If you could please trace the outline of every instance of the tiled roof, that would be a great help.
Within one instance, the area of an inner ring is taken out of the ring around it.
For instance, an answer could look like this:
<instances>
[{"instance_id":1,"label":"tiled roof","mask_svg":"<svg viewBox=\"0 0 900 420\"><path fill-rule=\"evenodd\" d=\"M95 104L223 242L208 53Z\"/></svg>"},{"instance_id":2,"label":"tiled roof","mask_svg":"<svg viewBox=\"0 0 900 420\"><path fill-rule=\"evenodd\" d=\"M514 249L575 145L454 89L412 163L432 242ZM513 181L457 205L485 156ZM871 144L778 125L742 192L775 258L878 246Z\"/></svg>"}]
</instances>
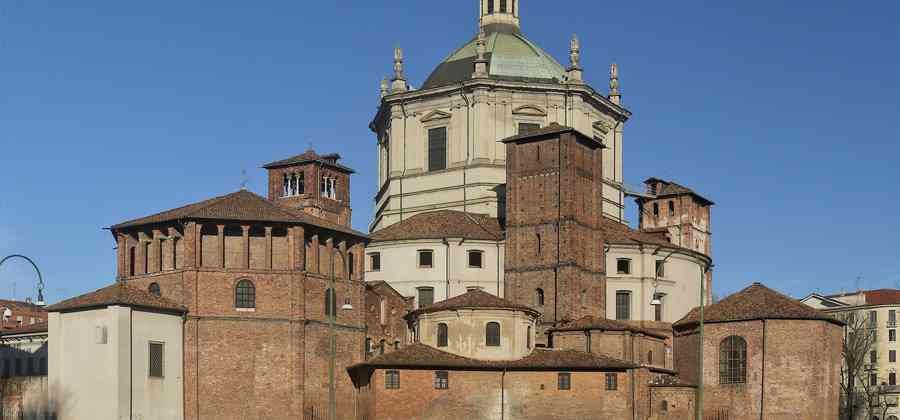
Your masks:
<instances>
[{"instance_id":1,"label":"tiled roof","mask_svg":"<svg viewBox=\"0 0 900 420\"><path fill-rule=\"evenodd\" d=\"M0 330L0 336L7 336L25 334L42 333L46 333L48 330L48 325L46 321L42 321L34 324L24 325L9 329Z\"/></svg>"},{"instance_id":2,"label":"tiled roof","mask_svg":"<svg viewBox=\"0 0 900 420\"><path fill-rule=\"evenodd\" d=\"M601 142L589 136L588 136L573 128L568 126L564 126L554 122L544 127L527 131L501 140L500 141L504 143L514 142L525 139L529 139L534 137L538 137L551 135L555 135L567 133L575 133L582 137L592 140L602 147L605 147Z\"/></svg>"},{"instance_id":3,"label":"tiled roof","mask_svg":"<svg viewBox=\"0 0 900 420\"><path fill-rule=\"evenodd\" d=\"M518 310L528 312L536 316L540 313L532 308L524 305L520 305L498 297L481 290L473 290L466 293L425 307L412 312L407 316L414 317L423 314L450 310L469 309L507 309Z\"/></svg>"},{"instance_id":4,"label":"tiled roof","mask_svg":"<svg viewBox=\"0 0 900 420\"><path fill-rule=\"evenodd\" d=\"M644 334L648 336L664 339L667 338L666 336L649 330L633 326L624 322L603 318L596 317L588 315L579 319L575 320L549 330L551 331L576 331L593 330L616 331L627 331Z\"/></svg>"},{"instance_id":5,"label":"tiled roof","mask_svg":"<svg viewBox=\"0 0 900 420\"><path fill-rule=\"evenodd\" d=\"M877 289L875 290L870 290L864 291L866 303L868 305L879 305L900 304L900 290L894 289Z\"/></svg>"},{"instance_id":6,"label":"tiled roof","mask_svg":"<svg viewBox=\"0 0 900 420\"><path fill-rule=\"evenodd\" d=\"M476 214L451 210L442 210L417 214L409 218L372 233L370 236L373 242L422 239L460 238L471 240L487 240L498 241L503 239L503 231L498 219L482 214Z\"/></svg>"},{"instance_id":7,"label":"tiled roof","mask_svg":"<svg viewBox=\"0 0 900 420\"><path fill-rule=\"evenodd\" d=\"M118 229L143 225L186 219L205 219L259 222L303 223L364 237L365 234L326 220L309 215L301 211L280 206L258 195L246 190L241 190L236 192L169 210L149 216L120 223L111 227L111 229Z\"/></svg>"},{"instance_id":8,"label":"tiled roof","mask_svg":"<svg viewBox=\"0 0 900 420\"><path fill-rule=\"evenodd\" d=\"M658 198L681 195L688 194L693 195L703 201L710 205L714 204L712 201L707 199L693 190L675 182L652 177L645 181L645 183L660 182L664 184L660 190L659 190L654 198Z\"/></svg>"},{"instance_id":9,"label":"tiled roof","mask_svg":"<svg viewBox=\"0 0 900 420\"><path fill-rule=\"evenodd\" d=\"M47 307L48 312L59 312L77 309L96 308L117 305L138 307L180 312L187 312L187 308L171 300L157 296L147 291L130 286L125 282L119 282L86 294L71 298Z\"/></svg>"},{"instance_id":10,"label":"tiled roof","mask_svg":"<svg viewBox=\"0 0 900 420\"><path fill-rule=\"evenodd\" d=\"M649 233L635 230L624 224L602 216L600 228L604 234L604 239L607 243L627 245L638 245L643 244L656 245L671 248L677 248L687 252L702 255L695 251L673 244L664 238L658 233Z\"/></svg>"},{"instance_id":11,"label":"tiled roof","mask_svg":"<svg viewBox=\"0 0 900 420\"><path fill-rule=\"evenodd\" d=\"M777 292L758 283L754 284L704 309L704 323L711 323L771 319L821 320L841 325L841 322L820 311L799 302L792 298ZM692 327L699 323L699 308L694 308L683 318L672 325L676 329Z\"/></svg>"},{"instance_id":12,"label":"tiled roof","mask_svg":"<svg viewBox=\"0 0 900 420\"><path fill-rule=\"evenodd\" d=\"M521 359L508 361L490 361L464 357L445 352L424 344L417 343L402 348L396 351L378 356L366 362L349 367L348 371L366 367L373 368L440 368L486 370L622 370L638 367L637 365L624 361L592 353L572 350L534 349L531 354Z\"/></svg>"},{"instance_id":13,"label":"tiled roof","mask_svg":"<svg viewBox=\"0 0 900 420\"><path fill-rule=\"evenodd\" d=\"M11 309L14 313L19 312L29 312L36 313L47 312L43 307L27 302L12 300L0 299L0 308L5 307Z\"/></svg>"},{"instance_id":14,"label":"tiled roof","mask_svg":"<svg viewBox=\"0 0 900 420\"><path fill-rule=\"evenodd\" d=\"M262 166L263 168L268 169L291 165L315 162L338 169L349 174L356 172L352 169L336 162L342 157L336 153L324 155L319 155L314 151L310 149L299 155L294 156L290 158L272 162Z\"/></svg>"}]
</instances>

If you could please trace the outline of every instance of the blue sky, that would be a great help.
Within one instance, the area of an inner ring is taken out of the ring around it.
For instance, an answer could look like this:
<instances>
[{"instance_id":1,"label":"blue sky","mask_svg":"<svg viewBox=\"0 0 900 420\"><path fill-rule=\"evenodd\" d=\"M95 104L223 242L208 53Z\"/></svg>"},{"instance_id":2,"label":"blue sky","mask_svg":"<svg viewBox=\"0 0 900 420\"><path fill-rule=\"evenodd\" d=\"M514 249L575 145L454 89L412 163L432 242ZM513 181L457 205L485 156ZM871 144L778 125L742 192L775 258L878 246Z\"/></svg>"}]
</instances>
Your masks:
<instances>
[{"instance_id":1,"label":"blue sky","mask_svg":"<svg viewBox=\"0 0 900 420\"><path fill-rule=\"evenodd\" d=\"M114 244L106 225L239 189L244 169L250 174L249 188L262 194L266 177L259 165L304 151L311 142L320 151L339 152L358 173L353 180L354 227L365 229L371 217L375 183L375 140L367 127L376 110L379 79L391 72L392 47L405 47L409 79L417 87L440 60L476 33L476 0L450 2L390 1L158 1L154 2L6 0L0 6L0 240L0 254L23 253L35 258L44 273L50 302L97 288L114 279ZM840 1L672 2L639 3L574 0L561 7L558 2L522 0L524 34L563 62L573 31L581 37L586 80L605 91L609 63L619 63L624 103L635 115L625 128L625 181L635 185L648 176L671 177L716 201L713 217L716 294L725 295L757 280L796 296L855 288L900 287L900 235L897 131L900 114L899 2L871 1L864 7ZM33 295L35 278L25 263L13 262L0 267L0 297Z\"/></svg>"}]
</instances>

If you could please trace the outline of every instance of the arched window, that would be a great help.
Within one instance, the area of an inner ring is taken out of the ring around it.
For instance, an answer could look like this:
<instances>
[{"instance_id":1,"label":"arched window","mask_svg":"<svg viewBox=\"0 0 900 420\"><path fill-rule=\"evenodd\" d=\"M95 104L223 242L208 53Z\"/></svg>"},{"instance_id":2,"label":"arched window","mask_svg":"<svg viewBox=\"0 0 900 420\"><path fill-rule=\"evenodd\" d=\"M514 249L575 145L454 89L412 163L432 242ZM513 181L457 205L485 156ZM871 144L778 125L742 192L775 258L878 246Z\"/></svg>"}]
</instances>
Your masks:
<instances>
[{"instance_id":1,"label":"arched window","mask_svg":"<svg viewBox=\"0 0 900 420\"><path fill-rule=\"evenodd\" d=\"M652 350L650 351L648 351L647 359L647 363L649 364L653 364L653 354Z\"/></svg>"},{"instance_id":2,"label":"arched window","mask_svg":"<svg viewBox=\"0 0 900 420\"><path fill-rule=\"evenodd\" d=\"M500 346L500 324L496 322L488 322L486 326L486 346Z\"/></svg>"},{"instance_id":3,"label":"arched window","mask_svg":"<svg viewBox=\"0 0 900 420\"><path fill-rule=\"evenodd\" d=\"M439 323L437 331L437 347L448 347L448 325L445 323Z\"/></svg>"},{"instance_id":4,"label":"arched window","mask_svg":"<svg viewBox=\"0 0 900 420\"><path fill-rule=\"evenodd\" d=\"M238 282L235 289L235 308L250 309L255 308L255 287L250 280L245 279Z\"/></svg>"},{"instance_id":5,"label":"arched window","mask_svg":"<svg viewBox=\"0 0 900 420\"><path fill-rule=\"evenodd\" d=\"M157 296L161 296L161 290L159 284L154 282L149 285L148 289L149 293L150 293Z\"/></svg>"},{"instance_id":6,"label":"arched window","mask_svg":"<svg viewBox=\"0 0 900 420\"><path fill-rule=\"evenodd\" d=\"M542 254L542 237L540 233L536 234L537 256Z\"/></svg>"},{"instance_id":7,"label":"arched window","mask_svg":"<svg viewBox=\"0 0 900 420\"><path fill-rule=\"evenodd\" d=\"M720 384L737 384L746 383L746 363L747 359L746 350L746 342L743 338L736 336L729 336L720 342L719 361L719 366Z\"/></svg>"},{"instance_id":8,"label":"arched window","mask_svg":"<svg viewBox=\"0 0 900 420\"><path fill-rule=\"evenodd\" d=\"M327 288L325 295L325 316L335 316L337 312L337 301L336 297L335 290L331 288Z\"/></svg>"},{"instance_id":9,"label":"arched window","mask_svg":"<svg viewBox=\"0 0 900 420\"><path fill-rule=\"evenodd\" d=\"M664 413L667 412L668 412L668 408L669 406L667 400L663 400L660 405L660 411Z\"/></svg>"},{"instance_id":10,"label":"arched window","mask_svg":"<svg viewBox=\"0 0 900 420\"><path fill-rule=\"evenodd\" d=\"M544 304L544 293L543 289L539 288L537 288L535 294L536 294L535 298L535 302L537 306L543 306Z\"/></svg>"}]
</instances>

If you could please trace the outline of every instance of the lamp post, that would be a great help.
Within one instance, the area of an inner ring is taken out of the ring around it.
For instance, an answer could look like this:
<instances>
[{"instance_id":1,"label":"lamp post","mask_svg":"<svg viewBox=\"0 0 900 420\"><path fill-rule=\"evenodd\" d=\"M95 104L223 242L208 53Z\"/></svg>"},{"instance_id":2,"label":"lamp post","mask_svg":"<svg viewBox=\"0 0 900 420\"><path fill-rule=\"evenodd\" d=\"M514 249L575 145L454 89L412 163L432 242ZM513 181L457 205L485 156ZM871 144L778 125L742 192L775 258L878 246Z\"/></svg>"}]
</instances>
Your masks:
<instances>
[{"instance_id":1,"label":"lamp post","mask_svg":"<svg viewBox=\"0 0 900 420\"><path fill-rule=\"evenodd\" d=\"M44 306L45 302L44 301L43 293L44 285L41 273L35 262L26 256L18 254L13 254L5 257L0 261L0 266L7 261L14 258L19 258L24 260L31 264L38 276L38 294L36 304L38 306Z\"/></svg>"}]
</instances>

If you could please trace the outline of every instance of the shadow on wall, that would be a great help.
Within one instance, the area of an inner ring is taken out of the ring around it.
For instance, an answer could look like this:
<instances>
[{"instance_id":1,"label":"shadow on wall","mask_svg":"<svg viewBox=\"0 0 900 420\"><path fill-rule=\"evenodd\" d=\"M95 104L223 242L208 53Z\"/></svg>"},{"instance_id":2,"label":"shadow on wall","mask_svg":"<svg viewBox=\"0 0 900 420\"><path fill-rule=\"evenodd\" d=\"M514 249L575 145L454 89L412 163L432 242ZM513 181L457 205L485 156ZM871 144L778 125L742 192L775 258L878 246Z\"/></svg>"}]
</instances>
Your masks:
<instances>
[{"instance_id":1,"label":"shadow on wall","mask_svg":"<svg viewBox=\"0 0 900 420\"><path fill-rule=\"evenodd\" d=\"M506 219L506 184L501 184L492 188L492 191L496 193L498 206L497 211L497 215L498 219L500 219L502 224Z\"/></svg>"}]
</instances>

